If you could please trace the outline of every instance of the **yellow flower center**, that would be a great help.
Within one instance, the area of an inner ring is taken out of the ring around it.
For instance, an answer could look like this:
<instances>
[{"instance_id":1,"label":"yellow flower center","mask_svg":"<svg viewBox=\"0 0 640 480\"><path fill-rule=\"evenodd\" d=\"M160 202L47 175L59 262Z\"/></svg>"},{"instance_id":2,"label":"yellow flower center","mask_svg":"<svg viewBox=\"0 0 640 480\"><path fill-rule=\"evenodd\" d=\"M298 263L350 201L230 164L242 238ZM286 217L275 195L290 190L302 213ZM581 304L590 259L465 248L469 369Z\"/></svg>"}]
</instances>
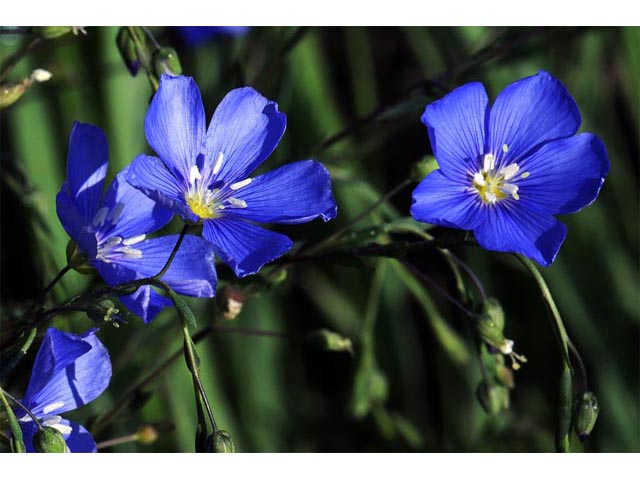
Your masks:
<instances>
[{"instance_id":1,"label":"yellow flower center","mask_svg":"<svg viewBox=\"0 0 640 480\"><path fill-rule=\"evenodd\" d=\"M497 171L495 164L495 157L490 153L484 155L484 161L482 170L473 174L473 186L484 203L491 205L510 196L515 200L519 200L518 187L514 182L516 179L514 178L520 169L517 163L511 163ZM527 178L530 173L524 172L520 178ZM505 144L502 151L506 153L509 150Z\"/></svg>"}]
</instances>

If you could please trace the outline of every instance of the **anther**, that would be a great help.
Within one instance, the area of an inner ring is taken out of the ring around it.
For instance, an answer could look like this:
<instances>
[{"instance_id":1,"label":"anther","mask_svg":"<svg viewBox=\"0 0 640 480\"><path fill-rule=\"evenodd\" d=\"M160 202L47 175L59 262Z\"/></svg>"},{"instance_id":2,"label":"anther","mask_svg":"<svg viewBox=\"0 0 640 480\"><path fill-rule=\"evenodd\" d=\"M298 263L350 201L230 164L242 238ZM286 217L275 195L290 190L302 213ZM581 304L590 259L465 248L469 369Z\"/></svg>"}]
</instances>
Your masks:
<instances>
[{"instance_id":1,"label":"anther","mask_svg":"<svg viewBox=\"0 0 640 480\"><path fill-rule=\"evenodd\" d=\"M220 152L217 157L217 159L215 165L213 169L213 174L217 174L220 170L224 159L224 155L223 152Z\"/></svg>"},{"instance_id":2,"label":"anther","mask_svg":"<svg viewBox=\"0 0 640 480\"><path fill-rule=\"evenodd\" d=\"M229 188L234 191L239 189L245 186L250 184L252 182L252 178L247 178L247 179L231 184Z\"/></svg>"}]
</instances>

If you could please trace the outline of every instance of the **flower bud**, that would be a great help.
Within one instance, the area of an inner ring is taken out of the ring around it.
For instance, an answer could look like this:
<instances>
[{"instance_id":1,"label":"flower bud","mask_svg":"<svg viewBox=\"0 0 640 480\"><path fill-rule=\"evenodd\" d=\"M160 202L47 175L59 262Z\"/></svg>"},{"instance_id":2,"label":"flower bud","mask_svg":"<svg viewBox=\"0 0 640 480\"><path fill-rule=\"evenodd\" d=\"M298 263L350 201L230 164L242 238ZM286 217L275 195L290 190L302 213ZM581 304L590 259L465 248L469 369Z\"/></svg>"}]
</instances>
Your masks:
<instances>
[{"instance_id":1,"label":"flower bud","mask_svg":"<svg viewBox=\"0 0 640 480\"><path fill-rule=\"evenodd\" d=\"M132 76L136 76L141 65L141 63L134 40L132 38L127 27L121 27L118 32L116 39L116 44L118 49L127 68Z\"/></svg>"},{"instance_id":2,"label":"flower bud","mask_svg":"<svg viewBox=\"0 0 640 480\"><path fill-rule=\"evenodd\" d=\"M52 427L42 426L36 433L33 438L33 445L35 450L40 453L68 453L69 451L63 436L58 430Z\"/></svg>"},{"instance_id":3,"label":"flower bud","mask_svg":"<svg viewBox=\"0 0 640 480\"><path fill-rule=\"evenodd\" d=\"M159 77L163 74L167 74L173 76L181 75L182 69L177 52L172 47L162 47L153 54L153 63L157 77Z\"/></svg>"},{"instance_id":4,"label":"flower bud","mask_svg":"<svg viewBox=\"0 0 640 480\"><path fill-rule=\"evenodd\" d=\"M594 427L599 414L599 405L596 397L594 393L589 390L581 395L579 399L575 403L574 408L573 423L574 429L580 440L583 441L589 436Z\"/></svg>"},{"instance_id":5,"label":"flower bud","mask_svg":"<svg viewBox=\"0 0 640 480\"><path fill-rule=\"evenodd\" d=\"M242 290L236 287L227 284L217 295L217 302L225 318L229 320L233 320L240 314L245 301L245 296Z\"/></svg>"},{"instance_id":6,"label":"flower bud","mask_svg":"<svg viewBox=\"0 0 640 480\"><path fill-rule=\"evenodd\" d=\"M4 84L0 85L0 109L3 109L11 105L17 101L25 92L27 86L23 83L12 83L8 84Z\"/></svg>"},{"instance_id":7,"label":"flower bud","mask_svg":"<svg viewBox=\"0 0 640 480\"><path fill-rule=\"evenodd\" d=\"M55 38L60 37L69 33L73 31L73 27L69 26L44 26L40 27L35 27L34 31L42 37L46 39L51 39Z\"/></svg>"},{"instance_id":8,"label":"flower bud","mask_svg":"<svg viewBox=\"0 0 640 480\"><path fill-rule=\"evenodd\" d=\"M425 156L419 161L413 164L411 168L410 178L417 182L421 181L428 175L439 168L437 161L434 156Z\"/></svg>"},{"instance_id":9,"label":"flower bud","mask_svg":"<svg viewBox=\"0 0 640 480\"><path fill-rule=\"evenodd\" d=\"M206 441L206 451L212 453L235 453L235 447L231 437L229 433L223 430L219 430L208 437Z\"/></svg>"},{"instance_id":10,"label":"flower bud","mask_svg":"<svg viewBox=\"0 0 640 480\"><path fill-rule=\"evenodd\" d=\"M313 345L320 349L328 351L346 351L353 354L353 345L351 339L344 337L337 333L326 329L322 329L312 332L307 335L307 340Z\"/></svg>"},{"instance_id":11,"label":"flower bud","mask_svg":"<svg viewBox=\"0 0 640 480\"><path fill-rule=\"evenodd\" d=\"M486 412L493 415L500 413L500 411L509 409L509 394L508 389L502 386L489 383L485 380L482 380L478 385L476 392L477 397L481 405Z\"/></svg>"},{"instance_id":12,"label":"flower bud","mask_svg":"<svg viewBox=\"0 0 640 480\"><path fill-rule=\"evenodd\" d=\"M67 262L73 269L82 274L91 274L95 272L95 268L88 263L88 258L86 254L80 250L76 242L72 240L70 240L67 245L66 250Z\"/></svg>"},{"instance_id":13,"label":"flower bud","mask_svg":"<svg viewBox=\"0 0 640 480\"><path fill-rule=\"evenodd\" d=\"M505 325L505 317L504 312L501 305L497 299L490 297L485 300L482 307L485 314L489 316L494 323L496 327L502 331Z\"/></svg>"}]
</instances>

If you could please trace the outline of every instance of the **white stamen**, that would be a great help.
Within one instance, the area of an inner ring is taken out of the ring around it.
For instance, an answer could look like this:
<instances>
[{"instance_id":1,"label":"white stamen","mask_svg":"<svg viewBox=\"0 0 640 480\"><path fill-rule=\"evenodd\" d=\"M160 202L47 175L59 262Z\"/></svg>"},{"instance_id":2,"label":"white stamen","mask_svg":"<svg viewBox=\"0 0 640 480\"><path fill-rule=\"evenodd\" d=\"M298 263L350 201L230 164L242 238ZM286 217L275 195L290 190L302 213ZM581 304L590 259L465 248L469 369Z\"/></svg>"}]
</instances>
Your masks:
<instances>
[{"instance_id":1,"label":"white stamen","mask_svg":"<svg viewBox=\"0 0 640 480\"><path fill-rule=\"evenodd\" d=\"M140 250L127 247L121 249L121 253L127 258L132 259L137 259L142 258L142 251Z\"/></svg>"},{"instance_id":2,"label":"white stamen","mask_svg":"<svg viewBox=\"0 0 640 480\"><path fill-rule=\"evenodd\" d=\"M234 191L239 189L245 186L250 184L252 182L252 178L247 178L247 179L231 184L229 188Z\"/></svg>"},{"instance_id":3,"label":"white stamen","mask_svg":"<svg viewBox=\"0 0 640 480\"><path fill-rule=\"evenodd\" d=\"M44 426L53 426L59 423L62 419L62 417L58 415L53 415L45 417L44 417L40 419L40 423Z\"/></svg>"},{"instance_id":4,"label":"white stamen","mask_svg":"<svg viewBox=\"0 0 640 480\"><path fill-rule=\"evenodd\" d=\"M113 224L117 223L122 213L125 206L123 202L118 202L114 208L109 214L107 217L107 221L108 220Z\"/></svg>"},{"instance_id":5,"label":"white stamen","mask_svg":"<svg viewBox=\"0 0 640 480\"><path fill-rule=\"evenodd\" d=\"M494 169L495 165L495 159L493 155L494 154L489 153L484 155L484 160L483 169L486 173L487 172Z\"/></svg>"},{"instance_id":6,"label":"white stamen","mask_svg":"<svg viewBox=\"0 0 640 480\"><path fill-rule=\"evenodd\" d=\"M220 170L224 159L224 155L221 151L218 155L215 165L213 169L213 174L217 174Z\"/></svg>"},{"instance_id":7,"label":"white stamen","mask_svg":"<svg viewBox=\"0 0 640 480\"><path fill-rule=\"evenodd\" d=\"M514 340L506 339L505 340L503 344L500 348L501 353L505 355L510 355L513 351Z\"/></svg>"},{"instance_id":8,"label":"white stamen","mask_svg":"<svg viewBox=\"0 0 640 480\"><path fill-rule=\"evenodd\" d=\"M71 434L72 430L72 426L64 425L59 423L57 424L51 425L51 427L57 430L62 434L67 435Z\"/></svg>"},{"instance_id":9,"label":"white stamen","mask_svg":"<svg viewBox=\"0 0 640 480\"><path fill-rule=\"evenodd\" d=\"M101 245L101 248L109 248L117 245L121 243L122 242L122 238L118 236L114 236L116 237L111 237L105 242Z\"/></svg>"},{"instance_id":10,"label":"white stamen","mask_svg":"<svg viewBox=\"0 0 640 480\"><path fill-rule=\"evenodd\" d=\"M484 177L481 173L477 172L473 175L473 183L478 186L486 186L486 182Z\"/></svg>"},{"instance_id":11,"label":"white stamen","mask_svg":"<svg viewBox=\"0 0 640 480\"><path fill-rule=\"evenodd\" d=\"M64 406L65 403L61 401L47 405L43 410L43 414L46 415L50 413L52 411Z\"/></svg>"},{"instance_id":12,"label":"white stamen","mask_svg":"<svg viewBox=\"0 0 640 480\"><path fill-rule=\"evenodd\" d=\"M232 197L229 197L227 200L230 205L237 208L245 208L247 207L247 203L243 200Z\"/></svg>"},{"instance_id":13,"label":"white stamen","mask_svg":"<svg viewBox=\"0 0 640 480\"><path fill-rule=\"evenodd\" d=\"M524 172L523 174L522 172L521 178L525 179L529 177L530 176L530 172Z\"/></svg>"},{"instance_id":14,"label":"white stamen","mask_svg":"<svg viewBox=\"0 0 640 480\"><path fill-rule=\"evenodd\" d=\"M485 195L486 200L490 203L496 203L497 199L496 195L490 192L486 192Z\"/></svg>"},{"instance_id":15,"label":"white stamen","mask_svg":"<svg viewBox=\"0 0 640 480\"><path fill-rule=\"evenodd\" d=\"M519 187L516 185L508 183L505 183L499 187L501 190L511 195L515 200L519 200L519 196L518 193Z\"/></svg>"},{"instance_id":16,"label":"white stamen","mask_svg":"<svg viewBox=\"0 0 640 480\"><path fill-rule=\"evenodd\" d=\"M108 212L108 208L106 207L101 207L97 212L92 222L94 226L101 227L103 226L107 216Z\"/></svg>"},{"instance_id":17,"label":"white stamen","mask_svg":"<svg viewBox=\"0 0 640 480\"><path fill-rule=\"evenodd\" d=\"M517 163L513 163L501 169L499 173L504 176L504 180L508 180L512 178L519 170L519 167Z\"/></svg>"},{"instance_id":18,"label":"white stamen","mask_svg":"<svg viewBox=\"0 0 640 480\"><path fill-rule=\"evenodd\" d=\"M201 180L202 177L200 172L197 166L196 165L192 165L190 169L189 180L192 185L194 184L195 180Z\"/></svg>"},{"instance_id":19,"label":"white stamen","mask_svg":"<svg viewBox=\"0 0 640 480\"><path fill-rule=\"evenodd\" d=\"M509 149L507 144L503 144L502 149L503 152L506 153L507 153Z\"/></svg>"},{"instance_id":20,"label":"white stamen","mask_svg":"<svg viewBox=\"0 0 640 480\"><path fill-rule=\"evenodd\" d=\"M129 238L122 241L123 245L127 246L132 245L133 245L142 241L146 238L146 234L141 234L141 235Z\"/></svg>"}]
</instances>

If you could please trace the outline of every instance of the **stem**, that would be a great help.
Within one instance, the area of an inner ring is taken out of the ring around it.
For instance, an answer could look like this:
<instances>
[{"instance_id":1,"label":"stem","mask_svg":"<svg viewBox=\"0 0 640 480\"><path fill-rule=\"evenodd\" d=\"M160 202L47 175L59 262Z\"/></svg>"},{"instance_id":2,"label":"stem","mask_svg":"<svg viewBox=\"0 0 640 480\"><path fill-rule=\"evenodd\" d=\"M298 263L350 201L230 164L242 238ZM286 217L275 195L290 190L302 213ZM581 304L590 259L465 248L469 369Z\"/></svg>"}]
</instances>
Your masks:
<instances>
[{"instance_id":1,"label":"stem","mask_svg":"<svg viewBox=\"0 0 640 480\"><path fill-rule=\"evenodd\" d=\"M538 285L539 289L551 312L553 320L552 325L553 329L562 352L564 363L573 371L569 355L569 344L571 343L560 314L553 297L542 275L532 261L521 255L514 255L525 267L531 274Z\"/></svg>"},{"instance_id":2,"label":"stem","mask_svg":"<svg viewBox=\"0 0 640 480\"><path fill-rule=\"evenodd\" d=\"M155 37L149 29L145 26L140 27L150 39L156 49L160 49L161 47L159 43L157 41Z\"/></svg>"},{"instance_id":3,"label":"stem","mask_svg":"<svg viewBox=\"0 0 640 480\"><path fill-rule=\"evenodd\" d=\"M39 37L33 37L32 39L22 45L19 50L5 60L0 68L0 82L4 80L19 61L28 54L30 50L36 46L41 40Z\"/></svg>"},{"instance_id":4,"label":"stem","mask_svg":"<svg viewBox=\"0 0 640 480\"><path fill-rule=\"evenodd\" d=\"M189 228L189 224L185 224L183 227L179 237L167 261L161 271L152 278L157 280L161 278L168 270L171 264L175 258L183 240Z\"/></svg>"},{"instance_id":5,"label":"stem","mask_svg":"<svg viewBox=\"0 0 640 480\"><path fill-rule=\"evenodd\" d=\"M20 401L10 394L5 390L0 387L0 393L8 398L26 412L33 421L37 426L40 430L42 427L37 417Z\"/></svg>"},{"instance_id":6,"label":"stem","mask_svg":"<svg viewBox=\"0 0 640 480\"><path fill-rule=\"evenodd\" d=\"M137 433L128 435L108 440L98 443L96 446L98 450L126 443L135 442L137 441L138 437Z\"/></svg>"}]
</instances>

